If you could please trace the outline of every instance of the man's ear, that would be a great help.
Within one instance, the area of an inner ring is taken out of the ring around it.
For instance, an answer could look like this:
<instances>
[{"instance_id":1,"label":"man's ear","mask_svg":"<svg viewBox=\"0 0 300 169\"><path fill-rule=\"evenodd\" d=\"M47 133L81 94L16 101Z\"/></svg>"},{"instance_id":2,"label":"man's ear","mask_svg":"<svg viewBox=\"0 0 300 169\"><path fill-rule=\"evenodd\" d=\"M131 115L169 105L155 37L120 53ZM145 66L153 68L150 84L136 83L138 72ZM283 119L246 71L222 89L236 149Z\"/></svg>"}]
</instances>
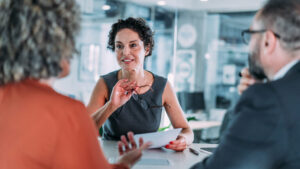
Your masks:
<instances>
[{"instance_id":1,"label":"man's ear","mask_svg":"<svg viewBox=\"0 0 300 169\"><path fill-rule=\"evenodd\" d=\"M272 54L275 50L278 42L276 37L272 31L266 31L265 36L263 40L263 50L265 54Z\"/></svg>"}]
</instances>

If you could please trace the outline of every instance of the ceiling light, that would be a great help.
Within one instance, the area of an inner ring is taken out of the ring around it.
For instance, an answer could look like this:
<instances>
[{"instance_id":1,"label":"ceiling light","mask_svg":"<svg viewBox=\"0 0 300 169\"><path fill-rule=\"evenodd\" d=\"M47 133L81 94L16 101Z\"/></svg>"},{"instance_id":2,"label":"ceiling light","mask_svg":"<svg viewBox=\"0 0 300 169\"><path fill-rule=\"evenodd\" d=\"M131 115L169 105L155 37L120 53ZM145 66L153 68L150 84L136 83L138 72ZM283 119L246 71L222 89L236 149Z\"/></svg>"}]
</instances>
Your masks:
<instances>
[{"instance_id":1,"label":"ceiling light","mask_svg":"<svg viewBox=\"0 0 300 169\"><path fill-rule=\"evenodd\" d=\"M205 54L205 57L207 60L211 58L209 57L211 57L209 53Z\"/></svg>"},{"instance_id":2,"label":"ceiling light","mask_svg":"<svg viewBox=\"0 0 300 169\"><path fill-rule=\"evenodd\" d=\"M207 2L209 0L199 0L202 2Z\"/></svg>"},{"instance_id":3,"label":"ceiling light","mask_svg":"<svg viewBox=\"0 0 300 169\"><path fill-rule=\"evenodd\" d=\"M156 3L160 6L162 6L166 5L166 2L165 1L159 1Z\"/></svg>"},{"instance_id":4,"label":"ceiling light","mask_svg":"<svg viewBox=\"0 0 300 169\"><path fill-rule=\"evenodd\" d=\"M111 8L112 7L108 5L104 5L103 4L102 9L106 11L106 10L110 10Z\"/></svg>"}]
</instances>

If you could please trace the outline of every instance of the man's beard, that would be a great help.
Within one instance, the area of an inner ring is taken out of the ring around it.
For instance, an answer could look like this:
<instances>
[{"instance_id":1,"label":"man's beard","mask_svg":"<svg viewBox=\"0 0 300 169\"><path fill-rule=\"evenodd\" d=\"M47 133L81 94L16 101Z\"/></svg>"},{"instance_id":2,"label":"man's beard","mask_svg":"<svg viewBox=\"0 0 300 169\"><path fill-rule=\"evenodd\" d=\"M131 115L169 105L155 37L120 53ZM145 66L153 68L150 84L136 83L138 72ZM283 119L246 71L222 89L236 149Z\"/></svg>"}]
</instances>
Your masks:
<instances>
[{"instance_id":1,"label":"man's beard","mask_svg":"<svg viewBox=\"0 0 300 169\"><path fill-rule=\"evenodd\" d=\"M262 80L266 78L267 78L267 77L262 67L258 62L260 50L259 47L256 48L257 50L248 54L249 71L252 76L256 79L258 80Z\"/></svg>"}]
</instances>

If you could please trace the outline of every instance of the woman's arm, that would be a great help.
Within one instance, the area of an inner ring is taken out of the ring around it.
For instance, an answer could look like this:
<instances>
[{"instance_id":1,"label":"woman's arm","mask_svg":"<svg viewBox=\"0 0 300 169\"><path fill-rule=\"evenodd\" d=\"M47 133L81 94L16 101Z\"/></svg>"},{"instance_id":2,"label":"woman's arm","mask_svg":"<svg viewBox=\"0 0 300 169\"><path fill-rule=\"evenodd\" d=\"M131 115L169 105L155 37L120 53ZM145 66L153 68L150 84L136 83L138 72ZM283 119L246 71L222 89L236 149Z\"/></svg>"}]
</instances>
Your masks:
<instances>
[{"instance_id":1,"label":"woman's arm","mask_svg":"<svg viewBox=\"0 0 300 169\"><path fill-rule=\"evenodd\" d=\"M103 78L100 78L97 83L92 93L87 109L93 119L98 127L100 128L106 120L113 112L114 111L109 101L107 102L106 102L108 99L108 89L106 84Z\"/></svg>"},{"instance_id":2,"label":"woman's arm","mask_svg":"<svg viewBox=\"0 0 300 169\"><path fill-rule=\"evenodd\" d=\"M182 130L177 139L177 140L171 142L171 144L169 144L165 147L168 148L173 149L177 151L181 151L185 149L187 145L188 145L192 144L194 137L193 132L184 116L183 112L180 106L175 93L170 83L168 82L167 82L163 95L163 104L170 120L174 128L182 128Z\"/></svg>"}]
</instances>

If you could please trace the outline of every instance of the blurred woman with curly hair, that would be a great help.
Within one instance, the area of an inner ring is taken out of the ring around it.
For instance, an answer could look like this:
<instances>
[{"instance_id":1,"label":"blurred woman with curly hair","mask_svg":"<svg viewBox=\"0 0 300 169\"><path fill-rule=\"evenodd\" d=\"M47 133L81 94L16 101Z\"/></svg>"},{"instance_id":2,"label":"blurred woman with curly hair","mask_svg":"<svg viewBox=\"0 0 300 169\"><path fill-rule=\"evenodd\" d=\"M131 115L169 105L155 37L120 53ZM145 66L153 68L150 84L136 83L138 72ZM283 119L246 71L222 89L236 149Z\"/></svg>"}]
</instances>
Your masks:
<instances>
[{"instance_id":1,"label":"blurred woman with curly hair","mask_svg":"<svg viewBox=\"0 0 300 169\"><path fill-rule=\"evenodd\" d=\"M174 128L183 128L177 139L166 145L166 148L172 149L178 151L183 151L193 140L193 133L186 120L176 97L175 93L167 79L144 69L144 62L145 58L151 56L154 43L152 31L143 18L134 18L130 17L126 19L121 19L112 25L109 35L108 46L115 54L121 69L102 76L97 83L87 108L99 128L103 125L103 135L104 139L113 140L122 140L119 144L119 151L123 146L127 147L127 142L124 135L130 131L136 134L152 132L158 131L161 119L162 108L164 107Z\"/></svg>"},{"instance_id":2,"label":"blurred woman with curly hair","mask_svg":"<svg viewBox=\"0 0 300 169\"><path fill-rule=\"evenodd\" d=\"M144 144L139 148L132 148L128 153L124 153L116 165L111 165L107 162L100 148L97 138L97 133L92 119L88 116L87 111L82 103L62 95L54 91L51 86L53 80L67 76L69 72L69 63L75 50L75 36L79 31L80 13L74 0L0 0L0 137L0 169L56 169L60 168L64 169L129 168L141 157L141 151L150 145Z\"/></svg>"}]
</instances>

